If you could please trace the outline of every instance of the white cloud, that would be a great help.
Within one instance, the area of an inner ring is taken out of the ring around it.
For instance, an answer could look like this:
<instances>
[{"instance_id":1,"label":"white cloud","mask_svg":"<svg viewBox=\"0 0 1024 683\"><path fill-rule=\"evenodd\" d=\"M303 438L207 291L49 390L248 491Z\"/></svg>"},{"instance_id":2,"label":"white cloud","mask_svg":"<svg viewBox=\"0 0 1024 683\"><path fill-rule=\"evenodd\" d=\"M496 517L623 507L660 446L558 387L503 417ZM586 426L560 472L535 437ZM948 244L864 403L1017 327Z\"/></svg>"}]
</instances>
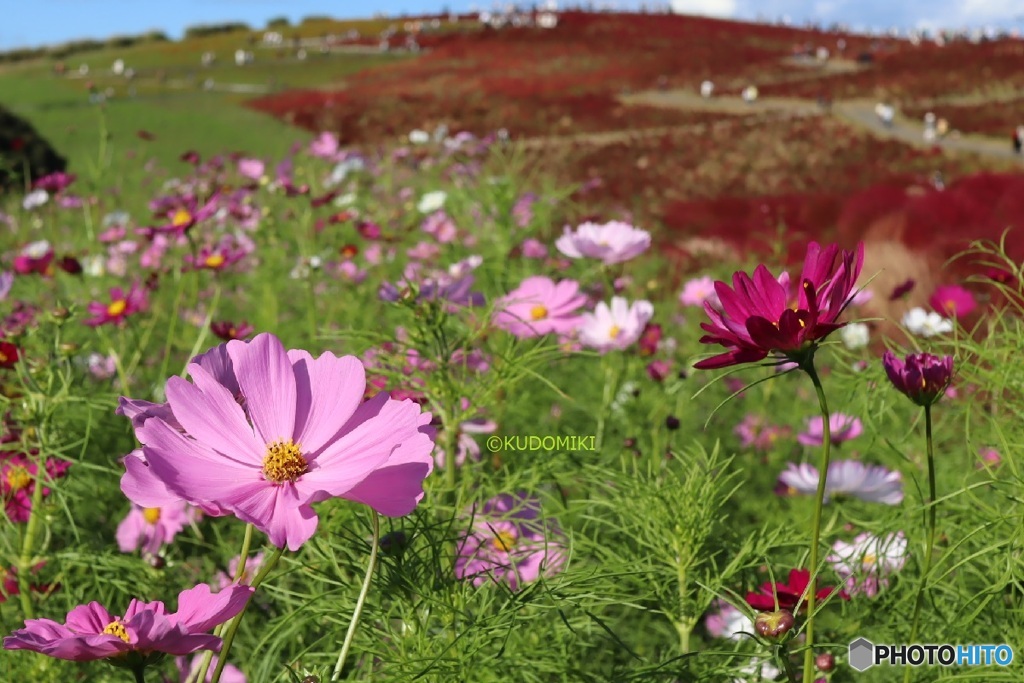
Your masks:
<instances>
[{"instance_id":1,"label":"white cloud","mask_svg":"<svg viewBox=\"0 0 1024 683\"><path fill-rule=\"evenodd\" d=\"M731 17L736 14L737 6L737 0L671 0L671 7L675 13L703 15L721 17Z\"/></svg>"}]
</instances>

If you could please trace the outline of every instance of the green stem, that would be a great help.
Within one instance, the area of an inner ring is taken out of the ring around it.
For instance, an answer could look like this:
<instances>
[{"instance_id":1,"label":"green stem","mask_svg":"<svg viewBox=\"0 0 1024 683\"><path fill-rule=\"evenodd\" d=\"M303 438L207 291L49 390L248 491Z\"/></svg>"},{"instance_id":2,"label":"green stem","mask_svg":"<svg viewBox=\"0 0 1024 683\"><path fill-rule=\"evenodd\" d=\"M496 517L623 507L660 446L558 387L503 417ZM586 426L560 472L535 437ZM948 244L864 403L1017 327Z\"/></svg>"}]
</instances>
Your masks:
<instances>
[{"instance_id":1,"label":"green stem","mask_svg":"<svg viewBox=\"0 0 1024 683\"><path fill-rule=\"evenodd\" d=\"M140 667L132 670L134 675L135 683L145 683L145 673L144 675L145 667Z\"/></svg>"},{"instance_id":2,"label":"green stem","mask_svg":"<svg viewBox=\"0 0 1024 683\"><path fill-rule=\"evenodd\" d=\"M228 660L228 655L239 625L249 604L253 601L251 595L245 606L229 623L223 639L223 643L212 678L211 683L218 683L224 668ZM276 549L270 559L256 576L251 585L255 592L264 579L275 566L283 553L283 546Z\"/></svg>"},{"instance_id":3,"label":"green stem","mask_svg":"<svg viewBox=\"0 0 1024 683\"><path fill-rule=\"evenodd\" d=\"M923 570L915 601L910 638L907 642L912 645L917 639L921 609L926 585L931 568L936 529L936 503L937 499L933 447L931 408L930 404L925 406L926 444L929 485L928 518L928 525L925 557ZM909 682L911 674L911 667L905 669L904 682Z\"/></svg>"},{"instance_id":4,"label":"green stem","mask_svg":"<svg viewBox=\"0 0 1024 683\"><path fill-rule=\"evenodd\" d=\"M793 667L793 663L790 659L789 654L786 647L782 647L777 654L787 679L791 683L799 683L801 679L796 673Z\"/></svg>"},{"instance_id":5,"label":"green stem","mask_svg":"<svg viewBox=\"0 0 1024 683\"><path fill-rule=\"evenodd\" d=\"M812 522L812 529L809 564L810 577L807 592L806 648L804 659L803 681L809 682L813 680L814 669L813 632L817 588L816 584L822 513L828 470L830 462L831 438L829 409L823 387L813 364L813 357L804 364L803 368L810 378L815 388L823 421L823 444L819 469L819 479Z\"/></svg>"},{"instance_id":6,"label":"green stem","mask_svg":"<svg viewBox=\"0 0 1024 683\"><path fill-rule=\"evenodd\" d=\"M364 580L346 636L330 681L337 681L341 674L346 658L354 637L356 629L372 579L379 547L380 529L378 513L371 508L373 536L370 558ZM453 458L455 454L450 454L448 458Z\"/></svg>"},{"instance_id":7,"label":"green stem","mask_svg":"<svg viewBox=\"0 0 1024 683\"><path fill-rule=\"evenodd\" d=\"M232 579L235 584L239 583L241 578L244 574L254 529L253 524L246 524L238 567L236 569L236 574ZM195 676L188 679L188 683L196 683L204 680L212 661L213 651L208 649L204 654L202 662ZM222 637L223 633L223 625L219 625L214 634Z\"/></svg>"},{"instance_id":8,"label":"green stem","mask_svg":"<svg viewBox=\"0 0 1024 683\"><path fill-rule=\"evenodd\" d=\"M213 298L208 310L202 326L194 344L189 354L188 359L180 374L182 378L188 373L188 365L196 355L198 355L204 344L209 331L211 322L215 314L221 295L221 286L219 281L216 281Z\"/></svg>"},{"instance_id":9,"label":"green stem","mask_svg":"<svg viewBox=\"0 0 1024 683\"><path fill-rule=\"evenodd\" d=\"M605 382L602 397L602 405L598 416L596 440L596 450L599 451L602 449L606 427L606 418L611 406L612 398L615 382L614 383L615 375L614 370L606 354L601 361L604 367Z\"/></svg>"},{"instance_id":10,"label":"green stem","mask_svg":"<svg viewBox=\"0 0 1024 683\"><path fill-rule=\"evenodd\" d=\"M45 475L45 456L40 452L36 465L37 471L32 496L31 507L18 563L18 575L19 597L25 619L33 618L31 595L30 575L35 538L38 532L40 514L39 512L42 502L44 485L43 479Z\"/></svg>"}]
</instances>

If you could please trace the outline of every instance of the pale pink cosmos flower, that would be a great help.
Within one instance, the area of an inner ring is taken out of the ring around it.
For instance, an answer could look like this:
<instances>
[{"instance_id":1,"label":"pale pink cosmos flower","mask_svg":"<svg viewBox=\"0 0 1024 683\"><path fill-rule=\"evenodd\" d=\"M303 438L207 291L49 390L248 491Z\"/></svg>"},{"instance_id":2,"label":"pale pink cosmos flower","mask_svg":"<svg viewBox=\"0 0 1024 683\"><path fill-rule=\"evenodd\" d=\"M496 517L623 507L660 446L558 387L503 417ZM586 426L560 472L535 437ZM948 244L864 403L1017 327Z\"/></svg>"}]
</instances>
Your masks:
<instances>
[{"instance_id":1,"label":"pale pink cosmos flower","mask_svg":"<svg viewBox=\"0 0 1024 683\"><path fill-rule=\"evenodd\" d=\"M225 589L235 583L242 585L250 585L253 579L259 572L265 561L265 553L259 552L254 555L247 558L245 569L239 576L238 568L241 561L241 556L236 556L229 561L227 573L220 571L215 575L216 589L218 591Z\"/></svg>"},{"instance_id":2,"label":"pale pink cosmos flower","mask_svg":"<svg viewBox=\"0 0 1024 683\"><path fill-rule=\"evenodd\" d=\"M150 471L170 492L196 505L217 505L268 534L272 545L296 550L317 531L318 518L311 505L336 496L367 504L385 516L402 516L412 512L423 496L422 482L433 468L431 416L412 401L393 401L383 392L364 402L366 379L363 365L355 356L338 357L328 351L315 359L304 350L286 351L277 336L265 332L248 341L233 340L224 345L229 365L220 379L198 362L187 367L192 383L175 376L168 380L165 393L174 421L154 417L132 421Z\"/></svg>"},{"instance_id":3,"label":"pale pink cosmos flower","mask_svg":"<svg viewBox=\"0 0 1024 683\"><path fill-rule=\"evenodd\" d=\"M457 227L447 213L442 210L428 215L424 220L421 226L421 230L434 238L440 243L449 243L454 241L458 235L458 231Z\"/></svg>"},{"instance_id":4,"label":"pale pink cosmos flower","mask_svg":"<svg viewBox=\"0 0 1024 683\"><path fill-rule=\"evenodd\" d=\"M629 304L625 298L615 296L609 305L603 302L598 303L593 313L584 313L578 331L578 337L583 346L596 349L603 352L614 349L626 349L640 338L645 326L653 315L653 307L650 302L643 300Z\"/></svg>"},{"instance_id":5,"label":"pale pink cosmos flower","mask_svg":"<svg viewBox=\"0 0 1024 683\"><path fill-rule=\"evenodd\" d=\"M130 511L117 527L116 538L121 552L130 553L141 549L143 555L157 555L162 546L171 543L177 534L195 519L195 510L184 501L178 500L161 507L143 507L133 504Z\"/></svg>"},{"instance_id":6,"label":"pale pink cosmos flower","mask_svg":"<svg viewBox=\"0 0 1024 683\"><path fill-rule=\"evenodd\" d=\"M840 413L832 413L829 420L830 432L830 440L833 446L854 439L863 433L863 427L861 421L854 417ZM820 416L816 416L807 419L807 426L805 431L797 435L798 442L806 446L821 446L824 438L824 419Z\"/></svg>"},{"instance_id":7,"label":"pale pink cosmos flower","mask_svg":"<svg viewBox=\"0 0 1024 683\"><path fill-rule=\"evenodd\" d=\"M112 355L105 356L98 353L93 353L88 356L86 363L89 371L92 376L99 380L111 379L116 373L116 358Z\"/></svg>"},{"instance_id":8,"label":"pale pink cosmos flower","mask_svg":"<svg viewBox=\"0 0 1024 683\"><path fill-rule=\"evenodd\" d=\"M494 421L483 418L476 418L463 422L459 426L456 447L457 449L455 463L459 468L468 460L479 461L481 457L481 449L473 434L489 434L497 431L497 425ZM444 468L446 464L446 451L439 446L435 450L435 463L440 468Z\"/></svg>"},{"instance_id":9,"label":"pale pink cosmos flower","mask_svg":"<svg viewBox=\"0 0 1024 683\"><path fill-rule=\"evenodd\" d=\"M220 650L221 639L206 632L235 616L244 608L253 590L250 586L237 586L213 595L208 585L200 584L179 594L177 613L169 613L162 601L148 603L133 599L122 616L111 615L98 601L79 606L68 612L65 625L49 619L27 619L24 627L4 639L3 646L8 650L30 650L59 659L81 662L120 657L129 653L185 655L201 650Z\"/></svg>"},{"instance_id":10,"label":"pale pink cosmos flower","mask_svg":"<svg viewBox=\"0 0 1024 683\"><path fill-rule=\"evenodd\" d=\"M754 634L754 624L749 615L723 600L719 599L715 601L710 612L705 617L705 627L710 635L715 638L723 638L731 640L739 640L746 634Z\"/></svg>"},{"instance_id":11,"label":"pale pink cosmos flower","mask_svg":"<svg viewBox=\"0 0 1024 683\"><path fill-rule=\"evenodd\" d=\"M175 666L178 671L177 683L193 683L196 679L204 659L206 655L194 655L190 662L185 656L175 658ZM247 683L247 679L243 672L228 662L221 671L220 683ZM205 679L205 683L212 683L213 677L219 659L215 654L211 660ZM165 683L174 683L174 679L164 677Z\"/></svg>"},{"instance_id":12,"label":"pale pink cosmos flower","mask_svg":"<svg viewBox=\"0 0 1024 683\"><path fill-rule=\"evenodd\" d=\"M734 429L734 433L740 438L741 444L744 448L752 448L759 451L769 451L774 447L779 438L787 435L788 431L786 427L771 424L762 416L752 413L745 416L741 422Z\"/></svg>"},{"instance_id":13,"label":"pale pink cosmos flower","mask_svg":"<svg viewBox=\"0 0 1024 683\"><path fill-rule=\"evenodd\" d=\"M651 237L648 232L619 221L613 221L604 224L588 223L581 224L574 232L567 228L564 233L556 242L555 246L563 254L571 258L597 258L607 265L620 263L631 259L647 250L651 244Z\"/></svg>"},{"instance_id":14,"label":"pale pink cosmos flower","mask_svg":"<svg viewBox=\"0 0 1024 683\"><path fill-rule=\"evenodd\" d=\"M882 587L888 587L888 576L900 571L906 562L908 542L902 531L881 537L865 532L854 538L852 542L837 540L832 547L832 554L825 559L840 576L845 579L847 592L852 595L863 594L867 597L874 597Z\"/></svg>"},{"instance_id":15,"label":"pale pink cosmos flower","mask_svg":"<svg viewBox=\"0 0 1024 683\"><path fill-rule=\"evenodd\" d=\"M441 254L440 247L436 244L424 241L421 241L412 248L408 249L406 253L410 259L425 261L433 260Z\"/></svg>"},{"instance_id":16,"label":"pale pink cosmos flower","mask_svg":"<svg viewBox=\"0 0 1024 683\"><path fill-rule=\"evenodd\" d=\"M547 277L535 276L526 279L514 290L497 302L494 325L520 338L540 336L551 333L564 334L576 328L581 320L577 312L586 302L586 296L579 292L579 282L572 280L563 280L557 283Z\"/></svg>"},{"instance_id":17,"label":"pale pink cosmos flower","mask_svg":"<svg viewBox=\"0 0 1024 683\"><path fill-rule=\"evenodd\" d=\"M904 496L901 474L897 471L891 471L882 466L870 465L854 460L834 461L829 465L825 488L825 503L833 496L850 496L864 501L895 505L901 503ZM779 478L780 492L788 494L798 494L811 495L816 493L819 477L819 470L808 464L797 465L790 463Z\"/></svg>"},{"instance_id":18,"label":"pale pink cosmos flower","mask_svg":"<svg viewBox=\"0 0 1024 683\"><path fill-rule=\"evenodd\" d=\"M524 240L521 246L521 250L522 256L526 258L537 259L547 258L548 252L548 247L535 238L529 238Z\"/></svg>"},{"instance_id":19,"label":"pale pink cosmos flower","mask_svg":"<svg viewBox=\"0 0 1024 683\"><path fill-rule=\"evenodd\" d=\"M323 132L309 144L309 152L312 156L327 159L333 158L339 150L339 139L335 134L328 132Z\"/></svg>"},{"instance_id":20,"label":"pale pink cosmos flower","mask_svg":"<svg viewBox=\"0 0 1024 683\"><path fill-rule=\"evenodd\" d=\"M692 279L686 282L679 297L680 303L687 306L694 306L703 307L705 301L715 308L720 309L721 305L714 284L714 280L709 276L700 277Z\"/></svg>"},{"instance_id":21,"label":"pale pink cosmos flower","mask_svg":"<svg viewBox=\"0 0 1024 683\"><path fill-rule=\"evenodd\" d=\"M246 178L259 181L263 176L265 171L265 166L264 162L258 159L250 158L244 158L238 161L238 168L239 174Z\"/></svg>"}]
</instances>

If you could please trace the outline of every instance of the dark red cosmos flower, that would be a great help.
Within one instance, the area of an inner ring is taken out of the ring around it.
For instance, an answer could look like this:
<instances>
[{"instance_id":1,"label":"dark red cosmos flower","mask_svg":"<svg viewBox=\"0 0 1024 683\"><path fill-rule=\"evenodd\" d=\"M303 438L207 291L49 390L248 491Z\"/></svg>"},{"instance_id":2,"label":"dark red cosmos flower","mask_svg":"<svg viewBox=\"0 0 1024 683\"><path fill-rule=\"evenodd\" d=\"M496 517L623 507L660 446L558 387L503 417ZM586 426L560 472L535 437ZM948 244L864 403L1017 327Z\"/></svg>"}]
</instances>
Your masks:
<instances>
[{"instance_id":1,"label":"dark red cosmos flower","mask_svg":"<svg viewBox=\"0 0 1024 683\"><path fill-rule=\"evenodd\" d=\"M810 572L806 569L792 569L789 574L788 583L773 582L766 582L760 587L759 592L749 592L746 597L746 601L753 609L761 611L776 611L776 598L778 603L778 609L796 611L798 603L801 610L806 610L806 593L810 580ZM838 589L832 586L820 586L816 593L816 598L821 601L827 598ZM850 600L849 595L841 589L838 596L844 600Z\"/></svg>"},{"instance_id":2,"label":"dark red cosmos flower","mask_svg":"<svg viewBox=\"0 0 1024 683\"><path fill-rule=\"evenodd\" d=\"M938 357L928 353L908 354L905 361L898 358L889 350L883 356L883 366L888 377L895 387L919 406L929 406L942 397L952 380L953 372L953 356Z\"/></svg>"},{"instance_id":3,"label":"dark red cosmos flower","mask_svg":"<svg viewBox=\"0 0 1024 683\"><path fill-rule=\"evenodd\" d=\"M7 341L0 341L0 369L11 369L18 362L20 355L17 346Z\"/></svg>"},{"instance_id":4,"label":"dark red cosmos flower","mask_svg":"<svg viewBox=\"0 0 1024 683\"><path fill-rule=\"evenodd\" d=\"M147 141L152 141L156 139L156 135L149 131L144 129L139 129L136 134L141 139Z\"/></svg>"},{"instance_id":5,"label":"dark red cosmos flower","mask_svg":"<svg viewBox=\"0 0 1024 683\"><path fill-rule=\"evenodd\" d=\"M647 323L640 336L638 344L640 355L645 356L653 355L657 350L663 335L662 327L658 324Z\"/></svg>"},{"instance_id":6,"label":"dark red cosmos flower","mask_svg":"<svg viewBox=\"0 0 1024 683\"><path fill-rule=\"evenodd\" d=\"M718 344L727 348L728 352L697 362L694 367L701 369L712 369L762 360L772 354L781 360L800 362L816 347L817 342L847 323L836 322L849 302L855 284L863 265L864 252L862 243L853 251L840 250L837 244L823 249L814 241L808 245L796 301L792 300L787 286L775 278L764 264L758 266L752 277L742 272L734 273L732 287L721 281L714 283L721 305L721 312L705 302L705 310L712 322L700 324L708 334L699 339L701 343Z\"/></svg>"},{"instance_id":7,"label":"dark red cosmos flower","mask_svg":"<svg viewBox=\"0 0 1024 683\"><path fill-rule=\"evenodd\" d=\"M889 296L890 301L895 301L902 298L912 290L916 284L913 279L908 279L894 288Z\"/></svg>"},{"instance_id":8,"label":"dark red cosmos flower","mask_svg":"<svg viewBox=\"0 0 1024 683\"><path fill-rule=\"evenodd\" d=\"M229 321L215 321L210 323L210 328L214 335L225 341L239 340L243 340L249 337L255 329L245 321L241 321L238 325Z\"/></svg>"}]
</instances>

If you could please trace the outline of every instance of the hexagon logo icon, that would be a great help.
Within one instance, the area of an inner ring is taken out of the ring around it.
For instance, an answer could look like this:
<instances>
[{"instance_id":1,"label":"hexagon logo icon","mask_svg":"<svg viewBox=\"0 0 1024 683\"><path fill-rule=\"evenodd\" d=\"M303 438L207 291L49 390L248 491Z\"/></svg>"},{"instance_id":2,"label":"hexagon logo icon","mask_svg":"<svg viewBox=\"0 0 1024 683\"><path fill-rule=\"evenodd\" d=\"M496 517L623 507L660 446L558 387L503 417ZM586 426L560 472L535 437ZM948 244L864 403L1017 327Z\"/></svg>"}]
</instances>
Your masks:
<instances>
[{"instance_id":1,"label":"hexagon logo icon","mask_svg":"<svg viewBox=\"0 0 1024 683\"><path fill-rule=\"evenodd\" d=\"M862 637L860 637L849 644L848 662L851 667L858 671L862 672L874 665L874 645L869 641Z\"/></svg>"}]
</instances>

